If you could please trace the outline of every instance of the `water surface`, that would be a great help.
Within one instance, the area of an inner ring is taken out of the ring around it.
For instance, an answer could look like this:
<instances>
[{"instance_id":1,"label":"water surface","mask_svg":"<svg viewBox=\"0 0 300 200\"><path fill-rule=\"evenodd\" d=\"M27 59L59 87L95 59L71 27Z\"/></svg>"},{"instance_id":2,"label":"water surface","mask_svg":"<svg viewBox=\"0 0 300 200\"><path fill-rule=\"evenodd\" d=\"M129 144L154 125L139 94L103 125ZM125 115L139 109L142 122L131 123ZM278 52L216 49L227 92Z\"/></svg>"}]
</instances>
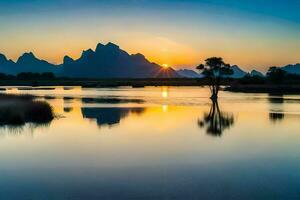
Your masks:
<instances>
[{"instance_id":1,"label":"water surface","mask_svg":"<svg viewBox=\"0 0 300 200\"><path fill-rule=\"evenodd\" d=\"M213 104L209 99L208 88L191 87L101 88L84 89L79 87L64 88L59 86L52 90L19 90L12 86L7 93L27 93L38 95L40 100L45 100L53 106L57 118L46 126L38 126L34 124L27 124L21 127L0 126L0 199L205 199L300 199L300 176L300 95L290 95L250 94L222 92L218 104Z\"/></svg>"}]
</instances>

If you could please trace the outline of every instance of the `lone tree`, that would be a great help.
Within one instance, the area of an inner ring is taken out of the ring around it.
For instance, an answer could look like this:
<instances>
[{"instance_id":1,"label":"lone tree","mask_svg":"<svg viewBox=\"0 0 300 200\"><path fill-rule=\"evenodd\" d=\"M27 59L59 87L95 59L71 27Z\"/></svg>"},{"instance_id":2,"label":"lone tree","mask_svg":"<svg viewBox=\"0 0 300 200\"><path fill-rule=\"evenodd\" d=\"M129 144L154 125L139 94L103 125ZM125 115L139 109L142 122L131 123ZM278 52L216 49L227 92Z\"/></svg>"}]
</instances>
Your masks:
<instances>
[{"instance_id":1,"label":"lone tree","mask_svg":"<svg viewBox=\"0 0 300 200\"><path fill-rule=\"evenodd\" d=\"M231 68L230 64L226 64L221 57L213 57L206 59L204 64L201 64L195 68L204 74L205 76L210 78L210 83L209 87L211 92L211 99L214 101L216 101L218 97L218 93L220 88L220 81L223 75L229 75L233 74L233 70Z\"/></svg>"}]
</instances>

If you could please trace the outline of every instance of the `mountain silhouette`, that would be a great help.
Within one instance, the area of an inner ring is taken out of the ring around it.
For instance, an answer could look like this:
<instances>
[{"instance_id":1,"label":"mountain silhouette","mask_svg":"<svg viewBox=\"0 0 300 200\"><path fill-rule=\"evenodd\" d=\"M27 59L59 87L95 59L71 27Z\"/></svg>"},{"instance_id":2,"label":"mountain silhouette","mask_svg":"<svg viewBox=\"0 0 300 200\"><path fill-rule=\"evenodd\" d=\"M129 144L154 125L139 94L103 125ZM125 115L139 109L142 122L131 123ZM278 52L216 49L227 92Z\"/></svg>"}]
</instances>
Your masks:
<instances>
[{"instance_id":1,"label":"mountain silhouette","mask_svg":"<svg viewBox=\"0 0 300 200\"><path fill-rule=\"evenodd\" d=\"M15 75L22 72L36 72L40 73L45 72L52 72L59 76L82 78L169 78L180 77L173 68L164 69L159 65L149 61L141 54L136 54L130 55L125 51L119 48L116 44L110 43L104 45L99 43L94 51L90 49L83 51L81 56L79 59L75 60L68 56L65 56L61 65L55 65L43 60L39 59L31 52L25 53L18 58L17 62L13 62L12 60L8 60L3 54L0 54L0 72L2 73Z\"/></svg>"},{"instance_id":2,"label":"mountain silhouette","mask_svg":"<svg viewBox=\"0 0 300 200\"><path fill-rule=\"evenodd\" d=\"M90 49L83 51L81 56L79 59L75 60L67 56L64 57L63 68L63 75L70 77L97 78L159 78L176 77L180 77L173 68L163 69L160 65L153 63L149 62L142 54L136 54L130 55L125 51L119 48L116 44L110 43L104 45L99 43L94 51Z\"/></svg>"},{"instance_id":3,"label":"mountain silhouette","mask_svg":"<svg viewBox=\"0 0 300 200\"><path fill-rule=\"evenodd\" d=\"M140 54L129 54L117 45L112 43L108 43L105 45L99 43L94 50L90 49L83 51L80 57L75 60L66 55L63 60L63 63L58 65L52 64L44 60L37 58L32 52L26 53L19 57L16 62L6 58L6 56L0 53L0 73L15 75L22 72L36 72L40 73L45 72L52 72L58 76L72 77L77 78L173 78L177 77L198 78L202 77L202 75L190 69L184 69L176 71L170 67L166 69L161 66L146 59L144 55ZM282 67L281 68L291 74L300 74L300 63L294 65L290 64ZM244 77L247 73L238 66L232 66L233 71L233 75L228 75L225 77L238 78ZM250 75L264 75L258 71L252 71Z\"/></svg>"},{"instance_id":4,"label":"mountain silhouette","mask_svg":"<svg viewBox=\"0 0 300 200\"><path fill-rule=\"evenodd\" d=\"M32 52L28 53L25 53L21 56L18 58L17 62L13 62L12 60L8 60L3 54L0 54L0 72L3 73L8 74L15 75L22 72L39 72L37 73L48 72L59 73L60 67L53 64L51 64L46 61L36 58Z\"/></svg>"},{"instance_id":5,"label":"mountain silhouette","mask_svg":"<svg viewBox=\"0 0 300 200\"><path fill-rule=\"evenodd\" d=\"M250 76L253 77L257 76L260 77L264 77L265 75L259 71L255 70L253 70L250 72Z\"/></svg>"},{"instance_id":6,"label":"mountain silhouette","mask_svg":"<svg viewBox=\"0 0 300 200\"><path fill-rule=\"evenodd\" d=\"M1 54L0 55L0 72L3 73L8 74L12 74L13 70L15 69L13 69L15 65L15 64L12 60L8 60L5 55Z\"/></svg>"},{"instance_id":7,"label":"mountain silhouette","mask_svg":"<svg viewBox=\"0 0 300 200\"><path fill-rule=\"evenodd\" d=\"M235 78L240 78L244 77L247 73L238 66L237 65L233 65L232 67L233 73L232 75L228 75L228 77Z\"/></svg>"},{"instance_id":8,"label":"mountain silhouette","mask_svg":"<svg viewBox=\"0 0 300 200\"><path fill-rule=\"evenodd\" d=\"M181 76L187 78L200 78L204 77L204 75L200 74L193 70L187 69L179 69L181 70L177 70L177 73Z\"/></svg>"},{"instance_id":9,"label":"mountain silhouette","mask_svg":"<svg viewBox=\"0 0 300 200\"><path fill-rule=\"evenodd\" d=\"M115 125L120 123L121 119L125 118L131 113L139 114L143 113L145 109L143 108L129 108L115 107L109 108L111 107L99 108L100 107L95 108L91 107L87 107L89 108L81 108L83 118L92 119L96 119L98 127L99 126L103 126L107 125L110 126Z\"/></svg>"},{"instance_id":10,"label":"mountain silhouette","mask_svg":"<svg viewBox=\"0 0 300 200\"><path fill-rule=\"evenodd\" d=\"M181 76L187 78L203 78L204 76L203 74L195 72L194 70L186 69L181 69L176 72ZM232 67L233 73L229 75L223 75L223 77L232 78L241 78L248 74L238 66L237 65L233 65Z\"/></svg>"},{"instance_id":11,"label":"mountain silhouette","mask_svg":"<svg viewBox=\"0 0 300 200\"><path fill-rule=\"evenodd\" d=\"M15 73L26 72L36 72L40 73L45 72L51 72L58 73L59 69L59 67L55 65L51 64L44 60L41 60L35 57L35 55L31 52L29 53L25 53L17 60L15 68Z\"/></svg>"},{"instance_id":12,"label":"mountain silhouette","mask_svg":"<svg viewBox=\"0 0 300 200\"><path fill-rule=\"evenodd\" d=\"M296 63L298 64L292 65L292 64L282 67L283 70L291 74L300 74L300 63Z\"/></svg>"}]
</instances>

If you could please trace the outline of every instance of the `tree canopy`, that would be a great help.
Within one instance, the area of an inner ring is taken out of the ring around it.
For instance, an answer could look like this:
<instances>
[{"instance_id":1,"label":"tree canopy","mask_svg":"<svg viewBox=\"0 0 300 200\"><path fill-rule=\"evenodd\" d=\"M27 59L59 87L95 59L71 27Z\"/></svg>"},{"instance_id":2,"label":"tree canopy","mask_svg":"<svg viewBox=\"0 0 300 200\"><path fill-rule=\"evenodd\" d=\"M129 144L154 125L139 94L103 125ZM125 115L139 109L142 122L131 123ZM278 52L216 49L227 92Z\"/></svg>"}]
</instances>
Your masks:
<instances>
[{"instance_id":1,"label":"tree canopy","mask_svg":"<svg viewBox=\"0 0 300 200\"><path fill-rule=\"evenodd\" d=\"M274 83L281 83L283 81L287 74L287 72L278 67L270 67L266 75L267 75L267 78Z\"/></svg>"},{"instance_id":2,"label":"tree canopy","mask_svg":"<svg viewBox=\"0 0 300 200\"><path fill-rule=\"evenodd\" d=\"M233 70L231 69L231 65L224 62L222 57L212 57L206 59L204 64L201 64L196 67L196 69L200 71L205 76L210 78L210 89L212 94L211 99L216 100L218 96L218 94L220 87L220 78L221 80L222 76L229 75L233 74Z\"/></svg>"}]
</instances>

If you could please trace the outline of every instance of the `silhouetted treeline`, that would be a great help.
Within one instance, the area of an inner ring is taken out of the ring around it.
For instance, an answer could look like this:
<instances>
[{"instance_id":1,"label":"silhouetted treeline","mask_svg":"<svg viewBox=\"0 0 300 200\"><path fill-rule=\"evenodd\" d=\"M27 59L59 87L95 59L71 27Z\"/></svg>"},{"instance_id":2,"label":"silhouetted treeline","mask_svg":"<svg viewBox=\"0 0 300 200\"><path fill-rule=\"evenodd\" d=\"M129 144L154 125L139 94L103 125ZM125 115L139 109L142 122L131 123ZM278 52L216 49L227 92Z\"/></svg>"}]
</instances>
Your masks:
<instances>
[{"instance_id":1,"label":"silhouetted treeline","mask_svg":"<svg viewBox=\"0 0 300 200\"><path fill-rule=\"evenodd\" d=\"M143 78L145 79L137 78L90 78L81 78L59 77L50 72L41 73L23 72L16 75L17 76L0 73L0 85L5 86L9 85L44 86L50 86L59 85L68 86L97 87L109 87L130 86L134 87L157 86L204 86L210 84L210 77L198 78ZM235 79L230 77L224 78L220 78L220 85L238 86L242 88L253 85L258 86L272 86L297 87L296 90L299 90L300 82L300 75L284 73L282 73L276 69L273 68L266 76L252 76L249 74L239 79Z\"/></svg>"},{"instance_id":2,"label":"silhouetted treeline","mask_svg":"<svg viewBox=\"0 0 300 200\"><path fill-rule=\"evenodd\" d=\"M23 72L16 75L17 76L12 75L8 75L3 73L0 73L0 80L52 80L56 79L55 74L51 72L37 73L27 72Z\"/></svg>"}]
</instances>

